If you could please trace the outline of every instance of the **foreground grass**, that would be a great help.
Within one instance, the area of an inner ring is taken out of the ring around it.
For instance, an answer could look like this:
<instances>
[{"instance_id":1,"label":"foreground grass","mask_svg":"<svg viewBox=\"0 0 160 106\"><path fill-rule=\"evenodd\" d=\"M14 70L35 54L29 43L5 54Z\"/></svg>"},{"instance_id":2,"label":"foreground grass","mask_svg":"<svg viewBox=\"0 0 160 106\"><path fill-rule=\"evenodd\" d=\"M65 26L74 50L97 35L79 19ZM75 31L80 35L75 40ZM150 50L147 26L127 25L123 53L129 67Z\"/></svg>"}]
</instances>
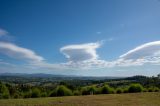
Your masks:
<instances>
[{"instance_id":1,"label":"foreground grass","mask_svg":"<svg viewBox=\"0 0 160 106\"><path fill-rule=\"evenodd\" d=\"M0 100L0 106L108 106L106 105L111 106L160 106L160 93L132 93L128 94L115 94L97 95L82 96L78 96L60 97L53 97L29 99L12 99Z\"/></svg>"}]
</instances>

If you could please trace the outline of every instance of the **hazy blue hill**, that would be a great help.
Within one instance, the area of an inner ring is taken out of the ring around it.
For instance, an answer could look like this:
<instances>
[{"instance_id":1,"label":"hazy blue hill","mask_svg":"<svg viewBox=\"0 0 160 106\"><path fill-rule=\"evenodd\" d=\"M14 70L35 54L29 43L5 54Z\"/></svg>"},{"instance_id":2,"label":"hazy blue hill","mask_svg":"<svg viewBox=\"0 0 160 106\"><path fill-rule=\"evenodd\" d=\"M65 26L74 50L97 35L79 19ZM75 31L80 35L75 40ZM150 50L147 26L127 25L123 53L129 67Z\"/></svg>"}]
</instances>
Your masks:
<instances>
[{"instance_id":1,"label":"hazy blue hill","mask_svg":"<svg viewBox=\"0 0 160 106\"><path fill-rule=\"evenodd\" d=\"M0 76L3 77L1 76L6 77L27 77L42 78L70 78L74 79L89 80L99 80L108 79L112 79L125 78L123 77L113 77L115 76L111 77L113 76L98 77L94 76L96 77L92 76L78 76L74 75L76 76L72 75L59 75L49 74L39 73L33 74L19 73L1 73Z\"/></svg>"}]
</instances>

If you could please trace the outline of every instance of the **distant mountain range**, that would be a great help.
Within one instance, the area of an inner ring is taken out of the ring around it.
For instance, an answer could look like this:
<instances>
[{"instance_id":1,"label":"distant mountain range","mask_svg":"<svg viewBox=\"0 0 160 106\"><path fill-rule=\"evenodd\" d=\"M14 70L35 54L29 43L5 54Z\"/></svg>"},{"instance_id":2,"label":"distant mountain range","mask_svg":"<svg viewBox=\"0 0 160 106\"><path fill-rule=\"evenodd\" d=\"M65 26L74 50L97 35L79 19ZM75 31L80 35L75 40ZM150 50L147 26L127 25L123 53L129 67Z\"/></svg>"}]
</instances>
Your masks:
<instances>
[{"instance_id":1,"label":"distant mountain range","mask_svg":"<svg viewBox=\"0 0 160 106\"><path fill-rule=\"evenodd\" d=\"M70 75L58 75L50 74L38 73L34 74L20 73L1 73L0 76L3 77L1 76L5 77L3 76L7 77L5 76L10 77L23 77L27 78L25 77L29 78L27 77L41 78L67 78L78 79L82 79L87 80L85 79L90 80L96 80L111 79L115 79L124 78L126 77L121 77L107 76L103 77L105 76L101 77L97 76L98 77L94 76L84 76Z\"/></svg>"}]
</instances>

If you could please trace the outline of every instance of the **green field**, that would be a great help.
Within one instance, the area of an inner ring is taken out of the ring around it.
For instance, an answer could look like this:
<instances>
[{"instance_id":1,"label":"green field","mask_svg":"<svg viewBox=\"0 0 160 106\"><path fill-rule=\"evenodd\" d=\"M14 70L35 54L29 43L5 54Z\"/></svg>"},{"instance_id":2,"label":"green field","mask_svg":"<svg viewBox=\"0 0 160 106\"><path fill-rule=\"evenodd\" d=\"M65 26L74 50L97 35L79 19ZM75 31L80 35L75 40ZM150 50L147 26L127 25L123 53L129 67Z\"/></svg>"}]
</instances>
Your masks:
<instances>
[{"instance_id":1,"label":"green field","mask_svg":"<svg viewBox=\"0 0 160 106\"><path fill-rule=\"evenodd\" d=\"M97 95L81 96L77 96L59 97L53 97L29 99L12 99L0 100L0 106L160 106L160 93L131 93L129 94L115 94Z\"/></svg>"}]
</instances>

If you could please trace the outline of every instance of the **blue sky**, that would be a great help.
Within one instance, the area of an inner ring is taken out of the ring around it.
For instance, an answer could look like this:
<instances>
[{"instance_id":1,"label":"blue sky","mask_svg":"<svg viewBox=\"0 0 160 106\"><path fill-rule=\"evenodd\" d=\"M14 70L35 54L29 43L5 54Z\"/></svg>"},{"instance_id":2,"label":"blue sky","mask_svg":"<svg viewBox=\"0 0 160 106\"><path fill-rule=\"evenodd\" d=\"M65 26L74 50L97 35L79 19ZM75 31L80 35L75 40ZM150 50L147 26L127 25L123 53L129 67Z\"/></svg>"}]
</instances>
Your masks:
<instances>
[{"instance_id":1,"label":"blue sky","mask_svg":"<svg viewBox=\"0 0 160 106\"><path fill-rule=\"evenodd\" d=\"M160 0L85 0L13 0L0 0L0 73L6 72L31 73L44 73L59 74L93 76L130 76L139 74L151 76L160 73L159 67L160 67Z\"/></svg>"}]
</instances>

